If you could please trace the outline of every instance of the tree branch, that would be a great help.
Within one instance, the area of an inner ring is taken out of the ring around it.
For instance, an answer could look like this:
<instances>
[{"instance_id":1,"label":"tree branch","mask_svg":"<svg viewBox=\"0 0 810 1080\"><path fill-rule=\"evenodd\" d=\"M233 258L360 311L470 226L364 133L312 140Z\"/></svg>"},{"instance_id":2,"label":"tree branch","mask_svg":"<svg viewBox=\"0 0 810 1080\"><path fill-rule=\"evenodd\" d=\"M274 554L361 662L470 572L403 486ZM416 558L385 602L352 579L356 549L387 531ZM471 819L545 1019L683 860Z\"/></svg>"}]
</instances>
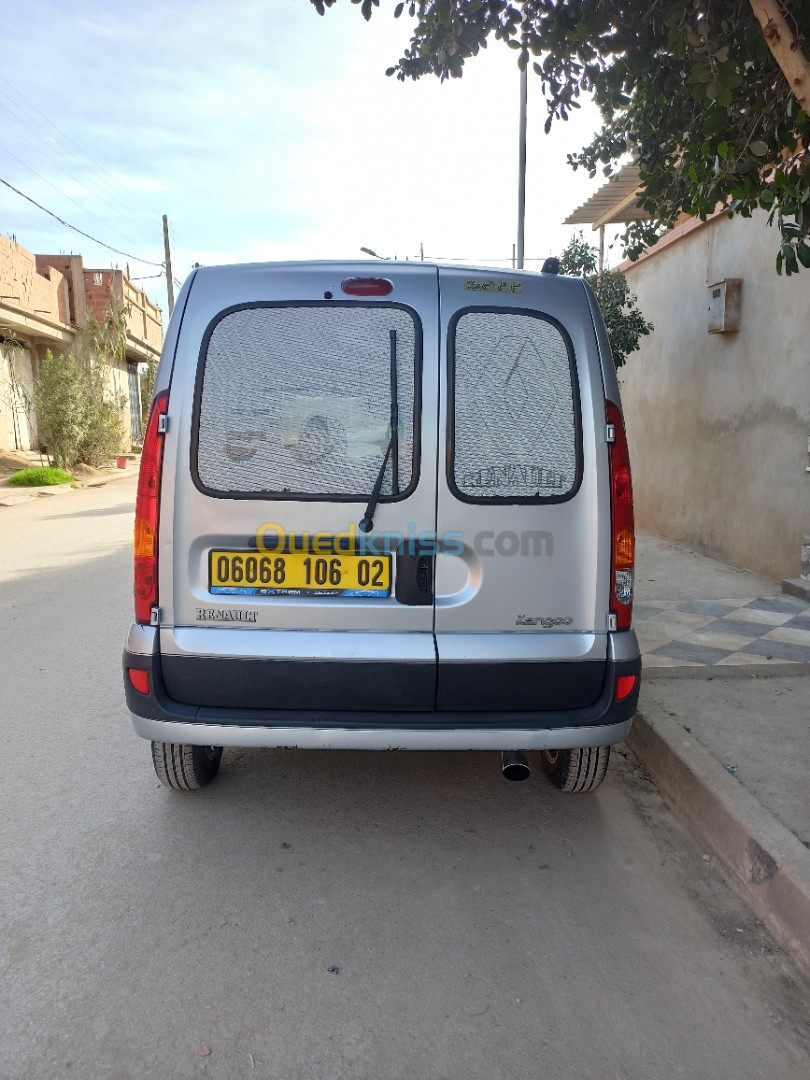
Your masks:
<instances>
[{"instance_id":1,"label":"tree branch","mask_svg":"<svg viewBox=\"0 0 810 1080\"><path fill-rule=\"evenodd\" d=\"M810 64L799 47L799 38L790 28L784 16L782 5L778 0L750 0L752 8L761 26L767 43L775 59L786 78L793 93L800 106L806 113L810 114Z\"/></svg>"}]
</instances>

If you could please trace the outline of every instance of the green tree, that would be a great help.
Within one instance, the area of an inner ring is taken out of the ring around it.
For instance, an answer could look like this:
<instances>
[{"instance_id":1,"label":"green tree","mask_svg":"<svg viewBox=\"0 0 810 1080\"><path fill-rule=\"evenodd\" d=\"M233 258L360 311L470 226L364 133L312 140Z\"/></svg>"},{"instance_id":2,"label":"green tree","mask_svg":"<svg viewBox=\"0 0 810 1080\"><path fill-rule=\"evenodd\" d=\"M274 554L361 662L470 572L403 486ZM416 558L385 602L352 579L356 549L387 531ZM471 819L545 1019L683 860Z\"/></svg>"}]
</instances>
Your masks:
<instances>
[{"instance_id":1,"label":"green tree","mask_svg":"<svg viewBox=\"0 0 810 1080\"><path fill-rule=\"evenodd\" d=\"M88 425L83 374L73 353L54 355L49 349L39 364L39 369L33 392L37 422L37 432L40 443L46 445L50 456L58 467L69 470L81 460L80 446Z\"/></svg>"},{"instance_id":2,"label":"green tree","mask_svg":"<svg viewBox=\"0 0 810 1080\"><path fill-rule=\"evenodd\" d=\"M395 6L396 17L406 14L412 19L411 39L400 60L386 72L402 80L433 74L442 79L461 77L465 61L478 54L492 37L516 51L518 66L531 69L540 79L547 103L546 131L555 119L566 120L582 94L592 95L602 114L602 126L587 146L569 157L570 166L609 175L628 154L638 163L641 176L641 203L653 220L630 223L623 238L627 255L634 259L684 212L704 219L720 205L745 217L762 207L782 233L775 266L789 275L810 264L810 67L801 45L810 37L810 3L803 0L662 0L647 3L610 0L415 0ZM368 20L380 0L354 0ZM321 15L336 0L310 0Z\"/></svg>"},{"instance_id":3,"label":"green tree","mask_svg":"<svg viewBox=\"0 0 810 1080\"><path fill-rule=\"evenodd\" d=\"M120 451L123 437L121 414L126 404L126 396L116 391L112 375L115 365L126 355L126 310L117 315L108 311L100 324L92 315L77 336L73 350L65 354L53 355L49 350L41 363L33 394L40 442L46 444L54 461L60 468L69 469L80 462L96 467L107 464Z\"/></svg>"},{"instance_id":4,"label":"green tree","mask_svg":"<svg viewBox=\"0 0 810 1080\"><path fill-rule=\"evenodd\" d=\"M588 243L581 232L576 232L560 256L560 273L585 277L593 290L604 319L616 368L623 366L629 354L639 348L640 338L651 333L654 328L653 323L647 322L637 305L637 298L630 290L625 276L612 270L597 272L597 249Z\"/></svg>"}]
</instances>

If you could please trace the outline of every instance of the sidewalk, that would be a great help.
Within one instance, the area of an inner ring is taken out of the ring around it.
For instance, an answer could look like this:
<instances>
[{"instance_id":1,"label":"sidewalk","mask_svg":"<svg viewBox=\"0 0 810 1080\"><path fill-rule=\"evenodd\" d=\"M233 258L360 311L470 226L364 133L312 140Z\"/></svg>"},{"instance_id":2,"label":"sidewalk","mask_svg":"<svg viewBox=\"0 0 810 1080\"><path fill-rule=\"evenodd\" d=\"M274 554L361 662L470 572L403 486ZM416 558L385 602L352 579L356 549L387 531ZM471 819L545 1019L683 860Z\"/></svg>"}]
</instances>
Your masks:
<instances>
[{"instance_id":1,"label":"sidewalk","mask_svg":"<svg viewBox=\"0 0 810 1080\"><path fill-rule=\"evenodd\" d=\"M667 675L706 678L705 667L736 670L721 673L745 677L754 674L797 673L810 663L810 606L805 600L782 594L780 583L741 571L655 537L640 536L633 621L644 655L645 677Z\"/></svg>"},{"instance_id":2,"label":"sidewalk","mask_svg":"<svg viewBox=\"0 0 810 1080\"><path fill-rule=\"evenodd\" d=\"M658 538L641 535L639 541L634 622L644 656L639 712L627 743L666 796L718 862L728 878L804 969L810 973L810 726L810 604L782 593L780 583L735 569Z\"/></svg>"},{"instance_id":3,"label":"sidewalk","mask_svg":"<svg viewBox=\"0 0 810 1080\"><path fill-rule=\"evenodd\" d=\"M28 502L35 498L66 494L77 489L102 486L111 481L138 475L140 464L140 454L126 454L127 466L120 469L115 466L89 470L85 467L83 472L78 471L72 483L34 487L18 487L8 484L8 477L14 473L9 470L3 470L0 474L0 507L8 507ZM26 462L29 466L36 467L43 463L41 456L35 451L16 452L13 456Z\"/></svg>"}]
</instances>

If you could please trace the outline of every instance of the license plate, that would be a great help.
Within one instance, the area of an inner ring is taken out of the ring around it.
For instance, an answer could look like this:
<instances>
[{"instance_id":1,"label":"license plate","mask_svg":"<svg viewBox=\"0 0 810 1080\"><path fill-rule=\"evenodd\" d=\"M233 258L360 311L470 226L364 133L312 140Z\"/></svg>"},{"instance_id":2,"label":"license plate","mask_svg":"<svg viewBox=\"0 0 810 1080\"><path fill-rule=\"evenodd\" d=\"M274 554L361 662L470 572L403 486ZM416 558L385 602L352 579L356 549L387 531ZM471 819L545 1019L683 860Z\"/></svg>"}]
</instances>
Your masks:
<instances>
[{"instance_id":1,"label":"license plate","mask_svg":"<svg viewBox=\"0 0 810 1080\"><path fill-rule=\"evenodd\" d=\"M212 550L209 559L209 591L214 594L241 595L280 595L364 597L387 597L391 591L391 556L363 556L351 554L269 553L223 550Z\"/></svg>"}]
</instances>

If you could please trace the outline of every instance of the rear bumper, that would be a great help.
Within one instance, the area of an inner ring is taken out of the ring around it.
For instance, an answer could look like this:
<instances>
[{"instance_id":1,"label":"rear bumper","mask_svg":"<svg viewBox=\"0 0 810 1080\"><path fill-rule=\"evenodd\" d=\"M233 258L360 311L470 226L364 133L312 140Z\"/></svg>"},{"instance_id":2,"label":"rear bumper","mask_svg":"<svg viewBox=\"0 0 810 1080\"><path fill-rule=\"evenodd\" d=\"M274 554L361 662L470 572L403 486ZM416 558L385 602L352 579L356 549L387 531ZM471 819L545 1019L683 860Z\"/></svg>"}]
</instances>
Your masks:
<instances>
[{"instance_id":1,"label":"rear bumper","mask_svg":"<svg viewBox=\"0 0 810 1080\"><path fill-rule=\"evenodd\" d=\"M264 726L229 724L167 722L141 717L132 713L133 726L137 734L152 741L199 745L304 749L382 750L506 750L567 749L577 747L611 745L627 737L632 720L595 727L569 727L537 730L491 727L476 728L446 727L427 729L414 727L342 728ZM402 723L402 715L397 713L396 722Z\"/></svg>"},{"instance_id":2,"label":"rear bumper","mask_svg":"<svg viewBox=\"0 0 810 1080\"><path fill-rule=\"evenodd\" d=\"M150 740L199 745L366 749L498 749L558 749L613 744L626 736L637 705L639 680L629 697L615 702L616 682L621 675L640 675L641 660L635 635L631 632L611 635L601 690L593 703L581 708L553 708L533 711L455 711L424 709L415 712L401 708L383 711L335 709L248 708L196 705L173 700L166 691L156 636L151 627L133 627L123 656L125 693L137 734ZM149 694L136 692L125 672L127 667L149 672ZM576 678L577 663L572 663L571 677Z\"/></svg>"}]
</instances>

